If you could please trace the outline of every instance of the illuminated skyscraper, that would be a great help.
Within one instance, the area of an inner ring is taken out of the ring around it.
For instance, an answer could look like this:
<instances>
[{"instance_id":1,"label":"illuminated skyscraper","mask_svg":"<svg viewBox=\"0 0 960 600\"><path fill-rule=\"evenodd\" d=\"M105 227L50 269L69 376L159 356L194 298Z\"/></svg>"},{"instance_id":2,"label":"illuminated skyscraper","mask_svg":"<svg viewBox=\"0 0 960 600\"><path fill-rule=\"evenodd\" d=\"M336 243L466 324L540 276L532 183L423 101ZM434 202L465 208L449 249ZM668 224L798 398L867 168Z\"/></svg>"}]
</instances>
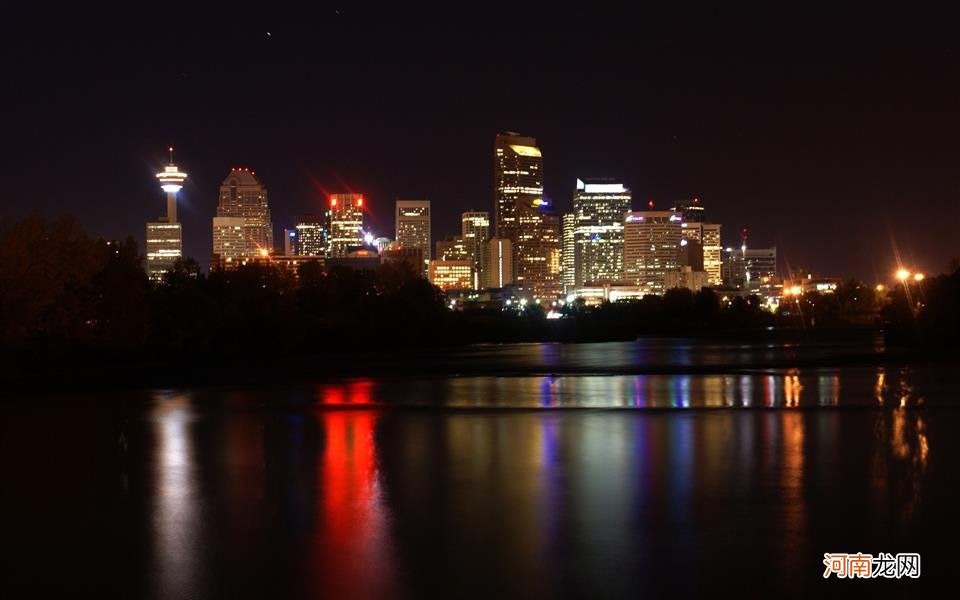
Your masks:
<instances>
[{"instance_id":1,"label":"illuminated skyscraper","mask_svg":"<svg viewBox=\"0 0 960 600\"><path fill-rule=\"evenodd\" d=\"M575 285L616 282L623 279L623 230L624 214L630 210L632 198L630 190L621 184L608 179L577 180L574 198L574 255Z\"/></svg>"},{"instance_id":2,"label":"illuminated skyscraper","mask_svg":"<svg viewBox=\"0 0 960 600\"><path fill-rule=\"evenodd\" d=\"M718 286L723 283L722 270L722 259L721 254L722 250L720 238L721 224L699 222L695 221L691 222L683 221L681 225L681 235L686 239L696 243L694 247L701 253L702 268L707 274L707 286Z\"/></svg>"},{"instance_id":3,"label":"illuminated skyscraper","mask_svg":"<svg viewBox=\"0 0 960 600\"><path fill-rule=\"evenodd\" d=\"M345 194L331 194L330 199L330 230L327 248L327 256L337 258L347 257L351 250L362 246L363 207L364 199L362 194L347 193Z\"/></svg>"},{"instance_id":4,"label":"illuminated skyscraper","mask_svg":"<svg viewBox=\"0 0 960 600\"><path fill-rule=\"evenodd\" d=\"M545 201L537 199L531 207L519 206L518 211L517 243L513 244L514 256L514 283L520 287L524 296L535 298L549 299L558 296L562 293L561 272L561 229L559 216L549 208Z\"/></svg>"},{"instance_id":5,"label":"illuminated skyscraper","mask_svg":"<svg viewBox=\"0 0 960 600\"><path fill-rule=\"evenodd\" d=\"M283 256L295 256L297 252L297 233L296 229L290 229L284 228L283 233Z\"/></svg>"},{"instance_id":6,"label":"illuminated skyscraper","mask_svg":"<svg viewBox=\"0 0 960 600\"><path fill-rule=\"evenodd\" d=\"M267 198L267 189L251 170L245 168L234 168L220 186L219 201L216 214L216 218L243 218L243 246L241 256L252 257L260 256L265 251L269 253L274 250L274 238L270 211ZM220 254L217 249L215 241L214 254Z\"/></svg>"},{"instance_id":7,"label":"illuminated skyscraper","mask_svg":"<svg viewBox=\"0 0 960 600\"><path fill-rule=\"evenodd\" d=\"M495 187L494 210L495 232L496 237L509 239L514 243L518 240L519 212L523 207L529 207L543 196L543 172L542 155L534 138L521 136L513 131L496 135L495 146Z\"/></svg>"},{"instance_id":8,"label":"illuminated skyscraper","mask_svg":"<svg viewBox=\"0 0 960 600\"><path fill-rule=\"evenodd\" d=\"M211 264L211 268L229 267L237 264L245 258L252 257L247 252L247 245L245 237L245 221L243 217L213 217L213 250L214 260Z\"/></svg>"},{"instance_id":9,"label":"illuminated skyscraper","mask_svg":"<svg viewBox=\"0 0 960 600\"><path fill-rule=\"evenodd\" d=\"M490 225L489 213L485 211L473 211L463 213L461 217L461 237L470 249L471 257L479 269L482 259L482 249L484 244L490 237L489 233Z\"/></svg>"},{"instance_id":10,"label":"illuminated skyscraper","mask_svg":"<svg viewBox=\"0 0 960 600\"><path fill-rule=\"evenodd\" d=\"M707 285L712 286L718 286L723 284L721 272L722 264L721 225L717 223L702 223L702 238L701 242L703 249L703 258L704 270L707 274Z\"/></svg>"},{"instance_id":11,"label":"illuminated skyscraper","mask_svg":"<svg viewBox=\"0 0 960 600\"><path fill-rule=\"evenodd\" d=\"M182 256L182 227L177 218L177 195L188 176L173 163L173 148L170 147L170 161L163 171L156 174L162 190L166 193L166 215L146 224L146 247L147 273L150 280L160 282L165 272L169 271Z\"/></svg>"},{"instance_id":12,"label":"illuminated skyscraper","mask_svg":"<svg viewBox=\"0 0 960 600\"><path fill-rule=\"evenodd\" d=\"M644 288L646 293L661 294L665 289L665 273L678 271L680 244L683 237L681 229L681 215L672 211L636 211L627 213L624 222L624 262L625 280Z\"/></svg>"},{"instance_id":13,"label":"illuminated skyscraper","mask_svg":"<svg viewBox=\"0 0 960 600\"><path fill-rule=\"evenodd\" d=\"M429 261L432 255L431 250L431 215L430 200L397 200L395 212L396 234L396 241L403 247L422 249L425 261Z\"/></svg>"},{"instance_id":14,"label":"illuminated skyscraper","mask_svg":"<svg viewBox=\"0 0 960 600\"><path fill-rule=\"evenodd\" d=\"M513 282L512 261L512 248L510 239L492 238L484 244L482 252L483 269L481 273L479 288L501 288Z\"/></svg>"},{"instance_id":15,"label":"illuminated skyscraper","mask_svg":"<svg viewBox=\"0 0 960 600\"><path fill-rule=\"evenodd\" d=\"M575 231L576 227L576 214L571 212L563 214L562 221L562 282L565 293L576 287Z\"/></svg>"},{"instance_id":16,"label":"illuminated skyscraper","mask_svg":"<svg viewBox=\"0 0 960 600\"><path fill-rule=\"evenodd\" d=\"M296 223L297 241L297 254L303 256L326 256L327 241L329 234L324 216L313 214L305 214L297 217Z\"/></svg>"}]
</instances>

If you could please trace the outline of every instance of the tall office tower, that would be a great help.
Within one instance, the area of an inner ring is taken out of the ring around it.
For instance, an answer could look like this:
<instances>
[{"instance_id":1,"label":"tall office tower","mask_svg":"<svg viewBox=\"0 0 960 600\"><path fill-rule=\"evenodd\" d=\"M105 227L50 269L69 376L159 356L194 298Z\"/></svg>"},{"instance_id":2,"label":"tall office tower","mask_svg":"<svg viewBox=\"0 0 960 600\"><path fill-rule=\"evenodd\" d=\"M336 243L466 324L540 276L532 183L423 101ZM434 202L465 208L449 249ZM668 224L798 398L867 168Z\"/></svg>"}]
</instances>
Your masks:
<instances>
[{"instance_id":1,"label":"tall office tower","mask_svg":"<svg viewBox=\"0 0 960 600\"><path fill-rule=\"evenodd\" d=\"M326 226L326 220L323 215L309 214L304 214L297 217L295 228L297 233L297 254L303 256L325 256L329 232Z\"/></svg>"},{"instance_id":2,"label":"tall office tower","mask_svg":"<svg viewBox=\"0 0 960 600\"><path fill-rule=\"evenodd\" d=\"M572 212L563 214L562 221L562 251L561 256L562 260L561 279L565 293L576 287L576 253L575 242L576 214Z\"/></svg>"},{"instance_id":3,"label":"tall office tower","mask_svg":"<svg viewBox=\"0 0 960 600\"><path fill-rule=\"evenodd\" d=\"M575 286L581 286L586 284L615 282L623 279L623 226L624 214L631 210L631 191L622 184L609 179L592 179L585 181L577 178L574 200L575 229L574 233L575 253Z\"/></svg>"},{"instance_id":4,"label":"tall office tower","mask_svg":"<svg viewBox=\"0 0 960 600\"><path fill-rule=\"evenodd\" d=\"M480 279L480 288L501 288L513 281L512 266L513 262L511 241L507 239L492 238L483 245L482 256L483 269Z\"/></svg>"},{"instance_id":5,"label":"tall office tower","mask_svg":"<svg viewBox=\"0 0 960 600\"><path fill-rule=\"evenodd\" d=\"M297 253L297 233L296 229L289 229L285 228L283 231L283 256L295 256Z\"/></svg>"},{"instance_id":6,"label":"tall office tower","mask_svg":"<svg viewBox=\"0 0 960 600\"><path fill-rule=\"evenodd\" d=\"M345 194L331 194L330 199L330 227L326 255L335 258L346 257L352 249L362 246L363 242L362 235L363 194L347 193Z\"/></svg>"},{"instance_id":7,"label":"tall office tower","mask_svg":"<svg viewBox=\"0 0 960 600\"><path fill-rule=\"evenodd\" d=\"M452 236L447 239L436 242L436 255L439 260L450 261L454 260L459 261L467 260L474 263L473 246L461 237L457 236Z\"/></svg>"},{"instance_id":8,"label":"tall office tower","mask_svg":"<svg viewBox=\"0 0 960 600\"><path fill-rule=\"evenodd\" d=\"M470 211L462 214L461 219L461 237L469 246L472 259L478 268L481 266L482 254L482 249L484 244L490 237L489 233L490 225L489 213L485 211Z\"/></svg>"},{"instance_id":9,"label":"tall office tower","mask_svg":"<svg viewBox=\"0 0 960 600\"><path fill-rule=\"evenodd\" d=\"M560 217L549 208L544 200L535 200L533 206L518 206L517 242L513 244L514 256L514 283L524 290L524 295L534 298L549 299L558 296L562 293L561 272L561 236Z\"/></svg>"},{"instance_id":10,"label":"tall office tower","mask_svg":"<svg viewBox=\"0 0 960 600\"><path fill-rule=\"evenodd\" d=\"M518 240L519 210L531 206L543 196L543 176L542 155L534 138L521 136L513 131L496 135L495 144L495 178L494 221L496 237L510 239L515 245Z\"/></svg>"},{"instance_id":11,"label":"tall office tower","mask_svg":"<svg viewBox=\"0 0 960 600\"><path fill-rule=\"evenodd\" d=\"M723 284L722 271L721 225L717 223L702 223L701 226L702 233L700 242L702 246L703 256L703 268L707 275L707 286L719 286Z\"/></svg>"},{"instance_id":12,"label":"tall office tower","mask_svg":"<svg viewBox=\"0 0 960 600\"><path fill-rule=\"evenodd\" d=\"M249 168L234 168L220 186L216 218L242 218L244 243L242 256L256 257L265 252L272 252L274 248L274 238L270 211L267 198L267 189Z\"/></svg>"},{"instance_id":13,"label":"tall office tower","mask_svg":"<svg viewBox=\"0 0 960 600\"><path fill-rule=\"evenodd\" d=\"M403 246L419 248L423 250L425 260L431 260L431 215L430 200L397 200L395 213L396 233L395 240Z\"/></svg>"},{"instance_id":14,"label":"tall office tower","mask_svg":"<svg viewBox=\"0 0 960 600\"><path fill-rule=\"evenodd\" d=\"M634 211L626 214L624 221L624 263L625 279L645 289L646 293L659 294L665 290L665 273L678 270L680 243L683 237L681 230L681 216L673 211Z\"/></svg>"},{"instance_id":15,"label":"tall office tower","mask_svg":"<svg viewBox=\"0 0 960 600\"><path fill-rule=\"evenodd\" d=\"M776 247L768 248L746 248L741 250L743 257L744 268L746 281L748 286L758 286L771 280L777 278L777 258Z\"/></svg>"},{"instance_id":16,"label":"tall office tower","mask_svg":"<svg viewBox=\"0 0 960 600\"><path fill-rule=\"evenodd\" d=\"M166 193L166 215L161 217L156 221L146 223L146 245L147 273L150 280L161 281L164 273L172 269L174 265L182 256L182 227L177 218L177 195L188 176L173 163L173 148L169 147L170 161L163 171L156 174L162 190Z\"/></svg>"},{"instance_id":17,"label":"tall office tower","mask_svg":"<svg viewBox=\"0 0 960 600\"><path fill-rule=\"evenodd\" d=\"M701 223L705 222L705 210L699 198L693 198L689 200L684 200L676 202L671 210L675 212L679 213L684 222L691 223Z\"/></svg>"},{"instance_id":18,"label":"tall office tower","mask_svg":"<svg viewBox=\"0 0 960 600\"><path fill-rule=\"evenodd\" d=\"M245 219L241 217L213 217L213 260L211 264L211 269L232 266L246 257L250 256L247 252L247 245L245 235Z\"/></svg>"}]
</instances>

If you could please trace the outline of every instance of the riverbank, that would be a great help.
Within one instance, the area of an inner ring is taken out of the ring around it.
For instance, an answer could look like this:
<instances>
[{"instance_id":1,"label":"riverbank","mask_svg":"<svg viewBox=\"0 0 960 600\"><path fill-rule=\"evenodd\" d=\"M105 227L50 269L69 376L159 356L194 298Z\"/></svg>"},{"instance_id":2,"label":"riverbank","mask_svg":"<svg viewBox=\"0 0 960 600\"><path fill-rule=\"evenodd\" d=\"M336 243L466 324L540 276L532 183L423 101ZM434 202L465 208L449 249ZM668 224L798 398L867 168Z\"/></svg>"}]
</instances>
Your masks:
<instances>
[{"instance_id":1,"label":"riverbank","mask_svg":"<svg viewBox=\"0 0 960 600\"><path fill-rule=\"evenodd\" d=\"M940 360L943 356L907 348L889 348L877 331L848 329L829 331L774 330L759 332L716 332L700 337L644 337L628 341L572 343L539 342L535 343L479 344L450 347L352 349L334 353L289 356L260 352L248 358L219 359L212 356L193 356L172 360L149 359L127 355L101 355L63 356L31 361L22 357L7 362L0 376L0 397L36 393L226 385L251 385L301 382L356 377L448 377L490 375L504 377L543 374L571 375L656 374L702 374L735 373L768 369L836 367L864 365L910 364Z\"/></svg>"}]
</instances>

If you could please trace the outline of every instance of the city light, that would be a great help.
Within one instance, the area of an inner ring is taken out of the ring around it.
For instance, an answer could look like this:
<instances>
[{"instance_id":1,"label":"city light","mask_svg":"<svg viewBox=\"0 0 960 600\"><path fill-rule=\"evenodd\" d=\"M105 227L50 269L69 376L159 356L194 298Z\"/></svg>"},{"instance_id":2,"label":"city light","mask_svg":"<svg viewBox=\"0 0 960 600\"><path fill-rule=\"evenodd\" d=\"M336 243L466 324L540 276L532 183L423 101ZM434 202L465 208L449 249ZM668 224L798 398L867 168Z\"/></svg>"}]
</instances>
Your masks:
<instances>
[{"instance_id":1,"label":"city light","mask_svg":"<svg viewBox=\"0 0 960 600\"><path fill-rule=\"evenodd\" d=\"M899 269L896 274L896 278L900 280L900 281L904 281L908 279L911 275L909 271L905 269Z\"/></svg>"},{"instance_id":2,"label":"city light","mask_svg":"<svg viewBox=\"0 0 960 600\"><path fill-rule=\"evenodd\" d=\"M922 273L915 273L914 276L914 280L918 282L923 280L926 276Z\"/></svg>"},{"instance_id":3,"label":"city light","mask_svg":"<svg viewBox=\"0 0 960 600\"><path fill-rule=\"evenodd\" d=\"M876 288L875 288L877 292L881 292L884 291L885 287L881 284L877 284Z\"/></svg>"},{"instance_id":4,"label":"city light","mask_svg":"<svg viewBox=\"0 0 960 600\"><path fill-rule=\"evenodd\" d=\"M259 254L261 257L265 257L269 256L269 252L267 248L263 248L259 249Z\"/></svg>"}]
</instances>

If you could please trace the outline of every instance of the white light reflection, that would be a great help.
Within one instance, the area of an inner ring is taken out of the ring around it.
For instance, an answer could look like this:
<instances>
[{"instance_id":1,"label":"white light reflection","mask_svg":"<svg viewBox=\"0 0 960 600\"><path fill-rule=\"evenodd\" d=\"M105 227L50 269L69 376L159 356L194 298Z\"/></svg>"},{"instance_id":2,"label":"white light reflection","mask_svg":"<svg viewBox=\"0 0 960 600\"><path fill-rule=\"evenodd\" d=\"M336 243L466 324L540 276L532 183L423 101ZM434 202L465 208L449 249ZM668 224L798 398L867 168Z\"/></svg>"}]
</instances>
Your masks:
<instances>
[{"instance_id":1,"label":"white light reflection","mask_svg":"<svg viewBox=\"0 0 960 600\"><path fill-rule=\"evenodd\" d=\"M162 394L157 397L153 415L153 428L156 441L154 448L154 520L156 573L159 579L159 589L169 597L187 598L197 593L198 567L198 548L200 517L196 499L197 486L194 451L189 429L193 416L189 398L184 395Z\"/></svg>"}]
</instances>

